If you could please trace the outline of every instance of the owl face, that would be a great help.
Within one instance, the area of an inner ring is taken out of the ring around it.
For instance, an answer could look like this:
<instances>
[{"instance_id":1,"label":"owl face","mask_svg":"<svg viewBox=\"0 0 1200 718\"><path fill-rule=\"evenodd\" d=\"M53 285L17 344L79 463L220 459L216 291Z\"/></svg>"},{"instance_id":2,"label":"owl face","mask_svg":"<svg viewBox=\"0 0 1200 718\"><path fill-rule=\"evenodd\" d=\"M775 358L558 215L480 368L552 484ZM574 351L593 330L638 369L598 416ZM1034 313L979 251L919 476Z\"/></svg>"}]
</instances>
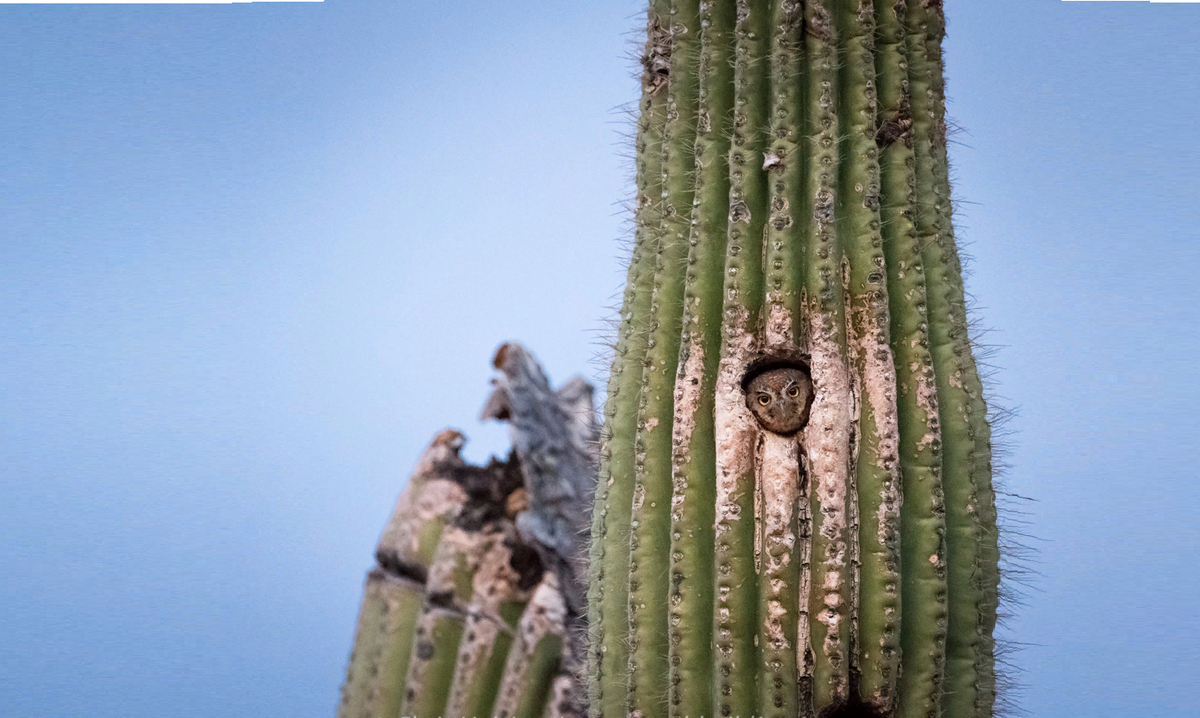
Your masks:
<instances>
[{"instance_id":1,"label":"owl face","mask_svg":"<svg viewBox=\"0 0 1200 718\"><path fill-rule=\"evenodd\" d=\"M746 387L746 405L764 428L778 434L792 434L806 426L813 395L813 385L808 373L797 367L780 367L764 371L753 378Z\"/></svg>"}]
</instances>

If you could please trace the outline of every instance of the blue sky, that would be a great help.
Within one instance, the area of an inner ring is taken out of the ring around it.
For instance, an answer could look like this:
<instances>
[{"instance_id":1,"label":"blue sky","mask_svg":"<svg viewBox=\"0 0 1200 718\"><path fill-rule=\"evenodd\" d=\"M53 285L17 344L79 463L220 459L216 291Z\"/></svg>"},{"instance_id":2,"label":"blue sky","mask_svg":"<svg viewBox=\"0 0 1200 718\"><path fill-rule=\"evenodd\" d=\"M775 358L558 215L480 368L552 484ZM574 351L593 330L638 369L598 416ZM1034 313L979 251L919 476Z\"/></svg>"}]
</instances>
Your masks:
<instances>
[{"instance_id":1,"label":"blue sky","mask_svg":"<svg viewBox=\"0 0 1200 718\"><path fill-rule=\"evenodd\" d=\"M555 380L604 372L592 359L622 278L620 201L630 189L622 106L637 96L628 57L637 34L642 3L330 2L223 6L4 6L0 15L0 274L0 442L0 715L47 717L332 716L366 569L379 530L420 448L444 426L463 428L476 461L507 446L502 427L477 423L495 345L514 337L535 350ZM963 128L953 149L961 236L974 260L969 285L996 352L997 390L1013 408L1009 487L1034 539L1036 580L1007 634L1022 643L1023 704L1031 716L1148 717L1194 711L1199 487L1195 467L1200 255L1200 7L1186 4L947 1L950 113Z\"/></svg>"}]
</instances>

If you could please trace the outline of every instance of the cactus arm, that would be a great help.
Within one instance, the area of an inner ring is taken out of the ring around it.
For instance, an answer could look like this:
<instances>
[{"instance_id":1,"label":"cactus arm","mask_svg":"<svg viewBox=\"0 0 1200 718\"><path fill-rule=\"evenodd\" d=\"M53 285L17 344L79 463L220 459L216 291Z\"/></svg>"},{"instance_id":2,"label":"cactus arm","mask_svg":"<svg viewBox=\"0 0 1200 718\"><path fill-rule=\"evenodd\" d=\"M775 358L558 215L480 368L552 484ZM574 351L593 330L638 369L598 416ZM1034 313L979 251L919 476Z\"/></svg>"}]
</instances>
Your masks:
<instances>
[{"instance_id":1,"label":"cactus arm","mask_svg":"<svg viewBox=\"0 0 1200 718\"><path fill-rule=\"evenodd\" d=\"M770 16L764 7L745 0L737 0L734 39L734 119L729 160L730 188L721 331L721 349L714 403L717 487L714 520L716 584L714 611L714 644L716 652L711 683L716 691L717 715L754 715L757 703L757 662L758 593L755 550L755 495L753 443L758 427L744 404L741 386L742 375L758 349L756 334L763 303L762 245L767 187L763 167L764 139L761 132L769 107L768 77L760 68L766 64Z\"/></svg>"},{"instance_id":2,"label":"cactus arm","mask_svg":"<svg viewBox=\"0 0 1200 718\"><path fill-rule=\"evenodd\" d=\"M720 351L721 281L729 200L728 156L732 126L732 64L731 39L735 17L734 0L702 3L700 10L701 40L698 74L698 109L696 143L696 198L693 210L682 324L681 348L676 379L672 474L669 621L669 710L671 717L713 716L712 690L680 690L680 686L708 684L712 662L712 622L703 618L711 614L714 597L713 527L715 498L714 389Z\"/></svg>"},{"instance_id":3,"label":"cactus arm","mask_svg":"<svg viewBox=\"0 0 1200 718\"><path fill-rule=\"evenodd\" d=\"M700 38L698 0L675 0L669 10L671 56L663 146L663 179L661 236L652 298L650 336L639 401L631 527L629 583L630 658L628 711L648 716L666 713L668 661L668 616L662 609L668 601L670 575L663 564L670 551L670 515L665 509L671 502L672 427L674 411L674 387L679 355L685 274L677 269L685 264L688 255L689 223L692 208L697 82L695 64Z\"/></svg>"},{"instance_id":4,"label":"cactus arm","mask_svg":"<svg viewBox=\"0 0 1200 718\"><path fill-rule=\"evenodd\" d=\"M899 668L900 498L895 366L889 340L888 291L879 212L880 172L878 160L874 49L875 24L871 0L859 0L842 4L837 19L844 46L840 72L839 123L842 133L842 169L839 192L840 229L849 262L849 344L859 400L858 441L855 480L859 520L859 553L856 650L860 700L882 712L891 710Z\"/></svg>"},{"instance_id":5,"label":"cactus arm","mask_svg":"<svg viewBox=\"0 0 1200 718\"><path fill-rule=\"evenodd\" d=\"M649 6L647 19L648 39L643 60L643 87L636 141L637 188L634 241L605 406L605 417L592 532L588 604L589 657L589 713L595 718L624 716L626 709L629 622L628 617L629 546L634 466L634 443L637 427L637 403L646 355L650 304L659 239L658 231L662 185L662 126L667 105L663 85L670 49L665 31L666 7L661 1Z\"/></svg>"}]
</instances>

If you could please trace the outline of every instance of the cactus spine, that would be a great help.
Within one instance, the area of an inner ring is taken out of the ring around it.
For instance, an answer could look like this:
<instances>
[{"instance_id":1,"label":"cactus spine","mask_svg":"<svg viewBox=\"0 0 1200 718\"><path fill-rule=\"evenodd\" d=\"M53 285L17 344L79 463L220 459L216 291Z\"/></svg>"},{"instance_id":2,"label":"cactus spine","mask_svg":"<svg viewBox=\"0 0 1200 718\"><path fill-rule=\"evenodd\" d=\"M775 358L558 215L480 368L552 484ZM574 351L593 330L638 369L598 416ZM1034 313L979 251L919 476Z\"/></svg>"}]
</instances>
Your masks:
<instances>
[{"instance_id":1,"label":"cactus spine","mask_svg":"<svg viewBox=\"0 0 1200 718\"><path fill-rule=\"evenodd\" d=\"M962 274L952 231L941 50L944 22L940 0L650 0L637 139L636 232L609 387L592 533L588 656L591 715L599 717L880 715L960 718L992 716L995 689L993 643L999 575L989 427L968 334ZM780 435L757 423L743 390L750 375L783 365L809 370L815 389L807 425L796 435Z\"/></svg>"}]
</instances>

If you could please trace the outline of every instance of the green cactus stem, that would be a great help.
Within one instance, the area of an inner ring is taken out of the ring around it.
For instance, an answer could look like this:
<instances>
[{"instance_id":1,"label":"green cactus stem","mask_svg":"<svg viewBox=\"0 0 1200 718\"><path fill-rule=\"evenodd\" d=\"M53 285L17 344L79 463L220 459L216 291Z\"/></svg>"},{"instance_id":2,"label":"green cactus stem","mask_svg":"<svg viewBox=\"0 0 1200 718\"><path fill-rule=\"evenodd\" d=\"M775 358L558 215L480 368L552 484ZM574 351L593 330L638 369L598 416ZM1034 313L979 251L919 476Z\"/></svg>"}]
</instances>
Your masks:
<instances>
[{"instance_id":1,"label":"green cactus stem","mask_svg":"<svg viewBox=\"0 0 1200 718\"><path fill-rule=\"evenodd\" d=\"M992 715L995 693L993 640L999 576L990 440L984 399L968 333L962 272L952 230L941 45L945 25L940 0L652 0L649 4L637 138L636 232L605 412L599 481L593 517L589 601L589 706L593 717L858 715L982 718ZM795 434L776 434L749 406L745 388L755 375L782 366L809 372L815 389L806 425Z\"/></svg>"},{"instance_id":2,"label":"green cactus stem","mask_svg":"<svg viewBox=\"0 0 1200 718\"><path fill-rule=\"evenodd\" d=\"M582 582L587 502L593 492L595 427L591 387L578 378L553 391L533 356L517 344L506 344L497 353L493 363L499 371L483 416L508 422L514 447L510 458L480 467L467 464L458 454L465 440L457 431L442 431L423 453L384 530L376 551L377 567L369 572L338 718L427 718L501 715L524 718L561 718L583 715L583 691L578 679L583 652L580 644L586 607Z\"/></svg>"},{"instance_id":3,"label":"green cactus stem","mask_svg":"<svg viewBox=\"0 0 1200 718\"><path fill-rule=\"evenodd\" d=\"M381 570L374 570L368 576L346 682L342 692L343 699L339 717L398 715L404 691L404 683L396 678L407 675L417 620L424 604L424 590L420 583L391 575Z\"/></svg>"}]
</instances>

